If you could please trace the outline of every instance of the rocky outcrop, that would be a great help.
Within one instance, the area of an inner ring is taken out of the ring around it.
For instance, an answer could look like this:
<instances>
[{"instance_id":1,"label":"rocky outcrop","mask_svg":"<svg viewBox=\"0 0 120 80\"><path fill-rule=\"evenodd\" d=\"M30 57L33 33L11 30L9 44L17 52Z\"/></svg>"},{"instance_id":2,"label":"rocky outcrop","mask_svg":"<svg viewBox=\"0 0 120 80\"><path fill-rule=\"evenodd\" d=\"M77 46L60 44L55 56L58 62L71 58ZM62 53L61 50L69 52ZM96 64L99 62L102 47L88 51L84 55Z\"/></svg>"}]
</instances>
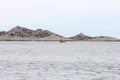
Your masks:
<instances>
[{"instance_id":1,"label":"rocky outcrop","mask_svg":"<svg viewBox=\"0 0 120 80\"><path fill-rule=\"evenodd\" d=\"M95 41L119 41L120 39L112 37L106 36L96 36L98 37L94 37L90 40Z\"/></svg>"},{"instance_id":2,"label":"rocky outcrop","mask_svg":"<svg viewBox=\"0 0 120 80\"><path fill-rule=\"evenodd\" d=\"M48 40L52 40L50 41L54 40L58 40L61 41L59 40L66 41L66 40L73 41L120 41L120 39L115 38L113 37L105 36L101 36L93 37L86 35L82 33L76 35L72 37L68 38L62 36L54 33L47 30L40 29L34 30L18 26L15 27L10 30L5 32L6 31L1 31L0 34L0 41L6 41L4 40L11 41L29 41L27 40L32 41L38 41L45 40L43 41Z\"/></svg>"},{"instance_id":3,"label":"rocky outcrop","mask_svg":"<svg viewBox=\"0 0 120 80\"><path fill-rule=\"evenodd\" d=\"M33 30L26 28L18 26L15 27L10 30L6 32L4 31L0 32L0 40L58 40L62 39L66 40L67 38L64 37L54 33L47 30L40 29L34 30Z\"/></svg>"},{"instance_id":4,"label":"rocky outcrop","mask_svg":"<svg viewBox=\"0 0 120 80\"><path fill-rule=\"evenodd\" d=\"M18 26L15 26L17 27L10 29L12 30L7 31L5 36L8 37L24 37L22 38L27 37L32 37L34 34L34 30L29 29Z\"/></svg>"},{"instance_id":5,"label":"rocky outcrop","mask_svg":"<svg viewBox=\"0 0 120 80\"><path fill-rule=\"evenodd\" d=\"M78 34L72 37L70 37L70 39L79 40L88 40L92 39L92 37L84 34L83 33L79 33L81 34Z\"/></svg>"},{"instance_id":6,"label":"rocky outcrop","mask_svg":"<svg viewBox=\"0 0 120 80\"><path fill-rule=\"evenodd\" d=\"M42 37L42 38L52 35L53 33L47 30L37 29L34 33L34 37Z\"/></svg>"},{"instance_id":7,"label":"rocky outcrop","mask_svg":"<svg viewBox=\"0 0 120 80\"><path fill-rule=\"evenodd\" d=\"M1 31L0 34L0 36L4 36L5 35L5 31Z\"/></svg>"},{"instance_id":8,"label":"rocky outcrop","mask_svg":"<svg viewBox=\"0 0 120 80\"><path fill-rule=\"evenodd\" d=\"M81 33L79 34L78 34L72 37L69 38L75 40L79 41L77 40L86 41L120 41L120 39L112 37L106 36L99 36L93 37L86 35L82 33Z\"/></svg>"}]
</instances>

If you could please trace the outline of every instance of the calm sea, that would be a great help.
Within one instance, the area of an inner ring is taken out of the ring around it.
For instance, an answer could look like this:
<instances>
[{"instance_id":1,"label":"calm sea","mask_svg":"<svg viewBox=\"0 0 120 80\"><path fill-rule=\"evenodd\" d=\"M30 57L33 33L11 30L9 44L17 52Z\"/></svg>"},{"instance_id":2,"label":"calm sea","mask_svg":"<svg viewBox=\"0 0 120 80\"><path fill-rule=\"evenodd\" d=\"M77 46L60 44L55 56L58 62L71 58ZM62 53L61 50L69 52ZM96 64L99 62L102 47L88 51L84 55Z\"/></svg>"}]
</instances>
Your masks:
<instances>
[{"instance_id":1,"label":"calm sea","mask_svg":"<svg viewBox=\"0 0 120 80\"><path fill-rule=\"evenodd\" d=\"M1 41L0 44L0 80L120 80L120 42L78 42L80 41L72 42L68 42L62 43L51 41L50 42L48 41L41 42L37 41L36 42L32 41Z\"/></svg>"}]
</instances>

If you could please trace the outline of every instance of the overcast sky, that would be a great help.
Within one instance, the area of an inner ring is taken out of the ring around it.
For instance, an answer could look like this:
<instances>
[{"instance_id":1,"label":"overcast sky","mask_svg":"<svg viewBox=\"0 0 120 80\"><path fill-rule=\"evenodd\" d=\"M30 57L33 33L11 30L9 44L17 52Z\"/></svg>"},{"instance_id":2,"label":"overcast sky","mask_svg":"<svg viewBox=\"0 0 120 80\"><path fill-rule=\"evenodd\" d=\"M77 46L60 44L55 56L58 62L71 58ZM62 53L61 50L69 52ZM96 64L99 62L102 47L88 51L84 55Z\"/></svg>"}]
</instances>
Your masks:
<instances>
[{"instance_id":1,"label":"overcast sky","mask_svg":"<svg viewBox=\"0 0 120 80\"><path fill-rule=\"evenodd\" d=\"M111 36L120 37L120 0L0 0L0 31L5 30L7 30L13 27L18 25L29 28L34 29L40 28L49 30L56 33L60 34L64 36L72 36L81 32L92 36L105 35Z\"/></svg>"}]
</instances>

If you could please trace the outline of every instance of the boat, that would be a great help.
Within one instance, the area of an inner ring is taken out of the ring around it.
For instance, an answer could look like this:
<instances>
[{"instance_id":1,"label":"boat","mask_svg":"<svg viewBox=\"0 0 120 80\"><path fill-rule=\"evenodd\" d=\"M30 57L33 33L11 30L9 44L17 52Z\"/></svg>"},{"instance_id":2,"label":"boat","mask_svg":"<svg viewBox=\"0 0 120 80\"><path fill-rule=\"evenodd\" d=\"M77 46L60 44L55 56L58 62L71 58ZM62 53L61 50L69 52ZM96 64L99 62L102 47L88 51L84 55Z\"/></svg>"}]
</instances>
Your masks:
<instances>
[{"instance_id":1,"label":"boat","mask_svg":"<svg viewBox=\"0 0 120 80\"><path fill-rule=\"evenodd\" d=\"M62 43L66 42L66 40L59 40L60 43Z\"/></svg>"}]
</instances>

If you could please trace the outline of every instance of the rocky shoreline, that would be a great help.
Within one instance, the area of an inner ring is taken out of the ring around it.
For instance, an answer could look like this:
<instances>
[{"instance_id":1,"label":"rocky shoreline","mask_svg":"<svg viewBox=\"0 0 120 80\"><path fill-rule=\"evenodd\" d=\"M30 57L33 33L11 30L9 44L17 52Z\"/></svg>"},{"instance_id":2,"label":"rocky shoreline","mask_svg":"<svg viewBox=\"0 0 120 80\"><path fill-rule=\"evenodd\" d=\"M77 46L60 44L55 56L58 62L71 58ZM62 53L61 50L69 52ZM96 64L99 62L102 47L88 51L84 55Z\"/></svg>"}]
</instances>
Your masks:
<instances>
[{"instance_id":1,"label":"rocky shoreline","mask_svg":"<svg viewBox=\"0 0 120 80\"><path fill-rule=\"evenodd\" d=\"M8 31L0 31L0 41L58 41L62 40L67 41L120 41L120 39L112 37L106 36L101 36L93 37L86 35L82 33L76 35L71 37L65 37L55 33L51 32L50 31L41 29L33 30L26 28L18 26L17 26L13 28Z\"/></svg>"}]
</instances>

